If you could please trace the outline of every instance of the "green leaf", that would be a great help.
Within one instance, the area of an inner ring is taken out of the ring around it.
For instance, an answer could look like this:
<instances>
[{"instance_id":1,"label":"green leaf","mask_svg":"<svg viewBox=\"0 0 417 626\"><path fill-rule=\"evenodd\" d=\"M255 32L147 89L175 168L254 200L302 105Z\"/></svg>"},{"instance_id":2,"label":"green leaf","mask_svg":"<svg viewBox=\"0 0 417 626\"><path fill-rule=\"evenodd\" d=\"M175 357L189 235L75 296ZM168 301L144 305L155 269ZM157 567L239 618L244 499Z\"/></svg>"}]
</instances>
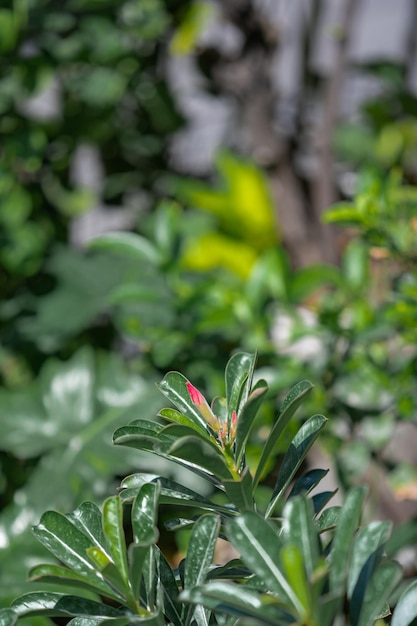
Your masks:
<instances>
[{"instance_id":1,"label":"green leaf","mask_svg":"<svg viewBox=\"0 0 417 626\"><path fill-rule=\"evenodd\" d=\"M59 513L52 511L47 511L42 517L39 524L34 527L33 531L38 540L58 559L64 563L69 567L86 578L88 583L100 590L105 594L112 593L108 586L103 579L100 573L95 570L93 565L88 558L87 553L88 549L92 546L91 540L86 536L64 516Z\"/></svg>"},{"instance_id":2,"label":"green leaf","mask_svg":"<svg viewBox=\"0 0 417 626\"><path fill-rule=\"evenodd\" d=\"M160 411L158 415L170 421L193 429L207 438L209 438L209 434L206 427L202 428L201 424L197 423L193 420L174 409L169 408L165 408Z\"/></svg>"},{"instance_id":3,"label":"green leaf","mask_svg":"<svg viewBox=\"0 0 417 626\"><path fill-rule=\"evenodd\" d=\"M321 533L331 529L337 526L342 508L341 506L334 506L328 508L324 510L320 517L316 520L316 524L319 531Z\"/></svg>"},{"instance_id":4,"label":"green leaf","mask_svg":"<svg viewBox=\"0 0 417 626\"><path fill-rule=\"evenodd\" d=\"M291 544L299 548L309 578L312 578L317 566L319 558L319 542L316 528L313 519L313 511L310 500L302 496L298 496L289 500L284 507L282 532L286 544ZM295 560L298 557L294 556Z\"/></svg>"},{"instance_id":5,"label":"green leaf","mask_svg":"<svg viewBox=\"0 0 417 626\"><path fill-rule=\"evenodd\" d=\"M34 615L47 615L57 617L80 616L103 617L123 617L123 613L112 607L98 602L75 596L61 594L53 592L33 592L24 595L17 599L12 603L12 607L19 617Z\"/></svg>"},{"instance_id":6,"label":"green leaf","mask_svg":"<svg viewBox=\"0 0 417 626\"><path fill-rule=\"evenodd\" d=\"M384 561L378 568L373 575L367 587L360 611L360 616L356 626L368 626L373 623L379 617L384 615L384 608L392 593L402 578L402 570L400 565L393 561ZM401 626L406 626L409 622L405 621L401 621ZM391 625L395 622L391 621Z\"/></svg>"},{"instance_id":7,"label":"green leaf","mask_svg":"<svg viewBox=\"0 0 417 626\"><path fill-rule=\"evenodd\" d=\"M321 480L327 475L329 470L319 469L314 469L309 471L296 480L290 494L290 498L303 493L307 494L318 485Z\"/></svg>"},{"instance_id":8,"label":"green leaf","mask_svg":"<svg viewBox=\"0 0 417 626\"><path fill-rule=\"evenodd\" d=\"M13 626L16 624L17 620L17 615L12 609L6 608L4 608L0 610L0 626Z\"/></svg>"},{"instance_id":9,"label":"green leaf","mask_svg":"<svg viewBox=\"0 0 417 626\"><path fill-rule=\"evenodd\" d=\"M157 555L159 575L162 590L164 606L164 611L170 621L176 626L183 626L183 622L181 617L182 611L182 604L178 601L179 591L175 576L169 564L161 551L157 548Z\"/></svg>"},{"instance_id":10,"label":"green leaf","mask_svg":"<svg viewBox=\"0 0 417 626\"><path fill-rule=\"evenodd\" d=\"M90 538L91 544L96 546L106 552L108 550L102 526L102 515L99 508L92 502L84 502L74 511L65 516L85 535Z\"/></svg>"},{"instance_id":11,"label":"green leaf","mask_svg":"<svg viewBox=\"0 0 417 626\"><path fill-rule=\"evenodd\" d=\"M146 238L137 234L126 232L113 232L95 238L89 242L90 249L101 250L121 254L132 258L140 262L146 261L153 265L158 265L160 261L160 255L154 245Z\"/></svg>"},{"instance_id":12,"label":"green leaf","mask_svg":"<svg viewBox=\"0 0 417 626\"><path fill-rule=\"evenodd\" d=\"M352 550L350 561L348 577L348 597L352 596L354 589L360 578L361 587L363 585L363 568L370 558L378 549L386 543L390 535L392 524L391 522L384 522L374 521L359 530L355 538Z\"/></svg>"},{"instance_id":13,"label":"green leaf","mask_svg":"<svg viewBox=\"0 0 417 626\"><path fill-rule=\"evenodd\" d=\"M215 447L196 437L192 436L187 436L175 441L172 445L161 450L166 456L182 459L192 468L199 468L211 474L216 478L221 480L234 478L226 463L220 449L217 451Z\"/></svg>"},{"instance_id":14,"label":"green leaf","mask_svg":"<svg viewBox=\"0 0 417 626\"><path fill-rule=\"evenodd\" d=\"M201 517L195 524L189 541L185 565L184 584L185 588L190 588L205 581L212 563L215 546L220 526L220 520L218 516L207 514Z\"/></svg>"},{"instance_id":15,"label":"green leaf","mask_svg":"<svg viewBox=\"0 0 417 626\"><path fill-rule=\"evenodd\" d=\"M134 538L134 542L143 546L148 546L154 544L158 540L159 532L156 525L158 504L161 488L160 483L149 483L142 486L138 494L133 503L131 515Z\"/></svg>"},{"instance_id":16,"label":"green leaf","mask_svg":"<svg viewBox=\"0 0 417 626\"><path fill-rule=\"evenodd\" d=\"M283 545L279 534L271 527L267 521L255 513L248 511L228 523L227 534L231 542L241 555L246 564L260 577L270 591L283 601L295 608L298 613L302 612L302 607L296 595L287 580L286 576L280 568L280 551Z\"/></svg>"},{"instance_id":17,"label":"green leaf","mask_svg":"<svg viewBox=\"0 0 417 626\"><path fill-rule=\"evenodd\" d=\"M245 398L241 395L249 390L252 383L253 370L257 355L245 353L236 353L228 361L225 372L226 396L229 419L233 411L238 411L239 405L242 398L244 403L247 399L247 392Z\"/></svg>"},{"instance_id":18,"label":"green leaf","mask_svg":"<svg viewBox=\"0 0 417 626\"><path fill-rule=\"evenodd\" d=\"M128 566L126 544L123 526L123 509L121 500L119 496L112 496L105 501L103 507L103 529L110 555L120 574L128 591L130 585L129 578L129 571Z\"/></svg>"},{"instance_id":19,"label":"green leaf","mask_svg":"<svg viewBox=\"0 0 417 626\"><path fill-rule=\"evenodd\" d=\"M249 472L249 468L246 468L240 476L239 480L224 480L223 483L224 488L227 495L232 504L241 512L248 510L253 510L254 506L254 501L252 495L252 479Z\"/></svg>"},{"instance_id":20,"label":"green leaf","mask_svg":"<svg viewBox=\"0 0 417 626\"><path fill-rule=\"evenodd\" d=\"M275 597L269 594L262 594L250 588L246 585L239 585L223 582L210 582L205 585L191 589L184 589L179 598L185 602L191 602L195 604L203 604L212 609L221 613L225 612L233 616L252 618L265 624L272 626L289 623L294 620L288 620L288 612L283 610L282 603Z\"/></svg>"},{"instance_id":21,"label":"green leaf","mask_svg":"<svg viewBox=\"0 0 417 626\"><path fill-rule=\"evenodd\" d=\"M132 591L134 597L137 601L140 596L140 592L143 572L145 564L150 557L150 547L138 544L131 544L128 549L129 574Z\"/></svg>"},{"instance_id":22,"label":"green leaf","mask_svg":"<svg viewBox=\"0 0 417 626\"><path fill-rule=\"evenodd\" d=\"M301 623L305 617L309 612L310 608L309 588L304 567L303 557L297 544L287 544L282 549L280 555L282 566L288 582L296 595L303 609L301 614L299 614Z\"/></svg>"},{"instance_id":23,"label":"green leaf","mask_svg":"<svg viewBox=\"0 0 417 626\"><path fill-rule=\"evenodd\" d=\"M254 491L258 484L265 466L270 457L279 438L295 412L302 402L304 398L311 390L313 386L309 381L304 380L296 384L290 391L282 403L278 416L270 433L264 445L254 478L253 485Z\"/></svg>"},{"instance_id":24,"label":"green leaf","mask_svg":"<svg viewBox=\"0 0 417 626\"><path fill-rule=\"evenodd\" d=\"M366 492L365 487L356 487L347 494L346 499L340 512L330 554L330 589L335 595L340 596L344 595L353 538L359 524Z\"/></svg>"},{"instance_id":25,"label":"green leaf","mask_svg":"<svg viewBox=\"0 0 417 626\"><path fill-rule=\"evenodd\" d=\"M295 272L289 282L290 296L292 302L297 303L304 300L319 289L326 286L334 286L339 287L342 283L341 274L339 268L330 265L322 264L317 264L302 268Z\"/></svg>"},{"instance_id":26,"label":"green leaf","mask_svg":"<svg viewBox=\"0 0 417 626\"><path fill-rule=\"evenodd\" d=\"M201 517L196 523L193 528L189 542L185 564L184 577L184 588L188 589L205 582L211 565L213 560L214 550L220 527L220 517L207 514ZM199 607L189 607L186 612L185 625L189 626L194 618L199 623L208 622L207 615L207 611Z\"/></svg>"},{"instance_id":27,"label":"green leaf","mask_svg":"<svg viewBox=\"0 0 417 626\"><path fill-rule=\"evenodd\" d=\"M401 595L395 608L391 622L391 626L411 626L417 618L417 581L413 581Z\"/></svg>"},{"instance_id":28,"label":"green leaf","mask_svg":"<svg viewBox=\"0 0 417 626\"><path fill-rule=\"evenodd\" d=\"M237 467L240 466L245 451L245 447L258 410L268 390L268 386L265 380L259 380L252 390L247 400L240 411L237 424L235 450L235 462Z\"/></svg>"},{"instance_id":29,"label":"green leaf","mask_svg":"<svg viewBox=\"0 0 417 626\"><path fill-rule=\"evenodd\" d=\"M168 372L160 383L157 385L161 392L187 417L200 429L207 430L207 423L203 417L192 402L186 385L188 379L179 372Z\"/></svg>"},{"instance_id":30,"label":"green leaf","mask_svg":"<svg viewBox=\"0 0 417 626\"><path fill-rule=\"evenodd\" d=\"M322 415L315 415L307 420L301 427L293 439L289 448L284 457L269 505L266 512L267 517L271 515L300 466L317 437L320 431L328 420Z\"/></svg>"},{"instance_id":31,"label":"green leaf","mask_svg":"<svg viewBox=\"0 0 417 626\"><path fill-rule=\"evenodd\" d=\"M29 573L29 581L36 581L40 580L53 583L68 588L69 586L80 587L88 589L114 599L120 601L122 596L116 591L108 587L107 591L105 592L89 581L87 577L62 566L51 564L41 564L32 568Z\"/></svg>"}]
</instances>

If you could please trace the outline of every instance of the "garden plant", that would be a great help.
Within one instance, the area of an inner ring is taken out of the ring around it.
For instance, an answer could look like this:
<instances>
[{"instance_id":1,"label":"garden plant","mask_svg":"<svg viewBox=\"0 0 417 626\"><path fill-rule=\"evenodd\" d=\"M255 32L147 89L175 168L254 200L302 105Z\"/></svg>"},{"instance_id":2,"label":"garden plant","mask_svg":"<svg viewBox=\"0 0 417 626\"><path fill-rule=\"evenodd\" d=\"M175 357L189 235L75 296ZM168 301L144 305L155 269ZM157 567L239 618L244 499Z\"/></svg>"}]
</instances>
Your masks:
<instances>
[{"instance_id":1,"label":"garden plant","mask_svg":"<svg viewBox=\"0 0 417 626\"><path fill-rule=\"evenodd\" d=\"M264 379L256 380L255 354L234 353L225 370L225 398L216 397L210 406L196 386L179 372L169 372L159 384L159 389L174 406L160 410L158 422L147 414L116 430L113 437L114 444L150 451L193 471L215 488L211 497L205 497L179 483L151 473L133 474L122 481L120 493L105 500L101 509L91 502L85 502L70 514L46 511L32 532L59 562L34 566L30 574L35 590L20 597L0 613L1 626L11 626L20 618L34 616L65 617L72 626L147 624L153 625L200 626L211 624L261 623L273 626L296 623L300 626L369 626L382 623L390 613L390 602L403 577L400 565L386 556L384 549L392 528L389 522L362 523L366 490L360 486L350 490L341 506L327 506L334 493L316 490L327 470L314 468L301 474L305 458L327 421L322 415L314 415L298 426L279 467L274 487L267 493L258 487L279 440L312 386L308 381L297 382L284 399L260 455L254 464L248 465L245 452L257 412L269 389ZM170 530L190 529L185 558L173 569L159 545L158 513L162 505L175 516L165 522ZM394 626L408 626L417 618L416 583L403 590L390 623ZM236 558L217 565L214 556L218 537L228 541L236 551ZM51 591L43 583L63 586L63 592Z\"/></svg>"}]
</instances>

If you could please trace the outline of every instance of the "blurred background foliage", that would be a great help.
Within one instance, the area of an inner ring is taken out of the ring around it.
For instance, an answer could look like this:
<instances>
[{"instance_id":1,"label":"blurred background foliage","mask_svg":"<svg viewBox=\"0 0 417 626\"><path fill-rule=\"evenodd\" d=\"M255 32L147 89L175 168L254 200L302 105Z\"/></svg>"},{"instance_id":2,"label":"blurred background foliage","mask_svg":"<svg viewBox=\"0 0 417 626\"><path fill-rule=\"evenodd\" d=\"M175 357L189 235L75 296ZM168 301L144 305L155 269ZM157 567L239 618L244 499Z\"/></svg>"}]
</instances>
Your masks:
<instances>
[{"instance_id":1,"label":"blurred background foliage","mask_svg":"<svg viewBox=\"0 0 417 626\"><path fill-rule=\"evenodd\" d=\"M395 520L399 529L390 544L393 555L417 540L416 374L417 370L417 98L409 87L407 62L360 63L356 71L378 83L378 94L365 98L352 116L336 116L331 93L350 66L345 44L351 34L353 2L346 1L340 25L346 37L336 38L336 64L328 76L319 76L308 61L323 2L314 2L300 38L303 88L292 103L293 117L285 132L274 117L274 101L286 105L273 85L274 55L283 43L260 2L245 0L225 6L215 2L188 0L38 0L13 0L0 8L0 380L0 602L5 604L21 591L28 568L43 556L29 531L46 507L68 512L83 500L113 493L120 477L137 467L137 458L110 448L111 432L131 416L153 417L162 403L154 384L169 369L181 370L213 397L222 392L222 372L231 353L238 348L259 353L258 372L270 382L273 396L307 377L316 387L305 413L322 412L331 418L320 454L333 469L334 488L366 481L371 485L370 514ZM233 114L206 171L200 164L216 128L203 118L196 134L194 117L203 91L210 109L225 101ZM250 453L255 456L274 418L275 406L268 404L261 415ZM141 469L175 474L178 470L143 457ZM322 112L313 126L310 114L318 100ZM414 551L408 561L410 577L417 571ZM182 157L184 131L194 131Z\"/></svg>"}]
</instances>

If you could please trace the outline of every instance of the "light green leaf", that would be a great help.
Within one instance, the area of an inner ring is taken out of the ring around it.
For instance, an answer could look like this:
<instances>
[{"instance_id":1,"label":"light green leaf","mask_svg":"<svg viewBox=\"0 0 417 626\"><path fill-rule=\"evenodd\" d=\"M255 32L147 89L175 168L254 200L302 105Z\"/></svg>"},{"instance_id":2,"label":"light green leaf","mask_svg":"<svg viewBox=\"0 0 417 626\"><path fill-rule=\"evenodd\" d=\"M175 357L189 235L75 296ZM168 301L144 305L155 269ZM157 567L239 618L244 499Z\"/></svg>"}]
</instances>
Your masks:
<instances>
[{"instance_id":1,"label":"light green leaf","mask_svg":"<svg viewBox=\"0 0 417 626\"><path fill-rule=\"evenodd\" d=\"M197 427L207 430L207 423L203 417L192 402L187 388L186 383L189 382L185 376L178 372L168 372L160 383L157 385L160 390L179 410L183 414L196 424Z\"/></svg>"},{"instance_id":2,"label":"light green leaf","mask_svg":"<svg viewBox=\"0 0 417 626\"><path fill-rule=\"evenodd\" d=\"M311 579L316 569L319 558L319 544L317 532L313 519L313 511L311 501L300 495L289 500L284 507L283 516L283 525L282 530L284 539L286 544L293 544L299 548L304 562L308 577Z\"/></svg>"},{"instance_id":3,"label":"light green leaf","mask_svg":"<svg viewBox=\"0 0 417 626\"><path fill-rule=\"evenodd\" d=\"M280 555L282 566L288 582L296 595L303 609L301 614L299 614L300 622L308 615L310 608L310 601L309 586L307 581L303 558L298 545L292 544L286 544L282 549Z\"/></svg>"},{"instance_id":4,"label":"light green leaf","mask_svg":"<svg viewBox=\"0 0 417 626\"><path fill-rule=\"evenodd\" d=\"M241 401L245 402L247 400L247 394L252 382L253 370L257 355L245 353L236 353L228 361L225 372L226 396L229 419L233 411L237 412ZM246 397L242 397L244 393Z\"/></svg>"},{"instance_id":5,"label":"light green leaf","mask_svg":"<svg viewBox=\"0 0 417 626\"><path fill-rule=\"evenodd\" d=\"M112 232L93 239L89 244L91 249L100 250L104 250L108 252L115 252L132 258L142 262L146 261L153 265L158 265L160 261L160 256L158 251L152 243L146 238L138 234L126 232Z\"/></svg>"},{"instance_id":6,"label":"light green leaf","mask_svg":"<svg viewBox=\"0 0 417 626\"><path fill-rule=\"evenodd\" d=\"M165 408L160 411L158 415L172 422L194 429L199 433L203 435L207 438L210 438L206 427L203 428L201 424L193 420L174 409L169 408Z\"/></svg>"},{"instance_id":7,"label":"light green leaf","mask_svg":"<svg viewBox=\"0 0 417 626\"><path fill-rule=\"evenodd\" d=\"M49 564L42 564L36 566L30 570L29 577L29 581L37 581L39 580L56 584L68 588L69 586L80 587L88 589L119 601L121 600L121 595L116 591L110 588L105 592L100 588L98 589L86 576L59 565ZM88 550L86 554L90 554Z\"/></svg>"},{"instance_id":8,"label":"light green leaf","mask_svg":"<svg viewBox=\"0 0 417 626\"><path fill-rule=\"evenodd\" d=\"M417 619L417 581L413 581L401 595L395 608L391 622L391 626L411 626L415 619Z\"/></svg>"},{"instance_id":9,"label":"light green leaf","mask_svg":"<svg viewBox=\"0 0 417 626\"><path fill-rule=\"evenodd\" d=\"M129 589L129 575L126 544L123 526L123 509L121 500L119 496L112 496L105 501L103 507L103 530L111 557L118 570L127 589Z\"/></svg>"},{"instance_id":10,"label":"light green leaf","mask_svg":"<svg viewBox=\"0 0 417 626\"><path fill-rule=\"evenodd\" d=\"M12 609L4 608L0 610L0 626L13 626L16 624L17 620L17 615Z\"/></svg>"}]
</instances>

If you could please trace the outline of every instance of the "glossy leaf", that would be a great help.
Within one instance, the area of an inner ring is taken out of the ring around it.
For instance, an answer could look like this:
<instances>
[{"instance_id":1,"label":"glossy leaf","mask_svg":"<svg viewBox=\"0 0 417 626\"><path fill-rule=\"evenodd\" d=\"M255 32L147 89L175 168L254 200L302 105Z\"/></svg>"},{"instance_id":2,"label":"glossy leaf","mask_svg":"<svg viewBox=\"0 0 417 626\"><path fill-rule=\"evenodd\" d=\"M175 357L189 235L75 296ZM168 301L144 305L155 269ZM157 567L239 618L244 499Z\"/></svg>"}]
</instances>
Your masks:
<instances>
[{"instance_id":1,"label":"glossy leaf","mask_svg":"<svg viewBox=\"0 0 417 626\"><path fill-rule=\"evenodd\" d=\"M192 421L194 422L197 427L207 430L207 424L203 417L192 402L187 388L186 383L189 382L185 376L178 372L168 372L158 386L160 390L178 409L182 413Z\"/></svg>"},{"instance_id":2,"label":"glossy leaf","mask_svg":"<svg viewBox=\"0 0 417 626\"><path fill-rule=\"evenodd\" d=\"M253 510L254 506L254 502L252 496L252 478L247 467L238 480L224 480L223 485L226 493L231 503L241 512L248 510Z\"/></svg>"},{"instance_id":3,"label":"glossy leaf","mask_svg":"<svg viewBox=\"0 0 417 626\"><path fill-rule=\"evenodd\" d=\"M107 551L107 545L102 526L102 515L99 508L92 502L84 502L74 511L65 516L85 535L90 538L92 545L95 545L105 552Z\"/></svg>"},{"instance_id":4,"label":"glossy leaf","mask_svg":"<svg viewBox=\"0 0 417 626\"><path fill-rule=\"evenodd\" d=\"M156 524L158 502L161 490L160 483L148 483L142 486L132 506L131 517L135 543L145 546L151 545L157 541L159 534Z\"/></svg>"},{"instance_id":5,"label":"glossy leaf","mask_svg":"<svg viewBox=\"0 0 417 626\"><path fill-rule=\"evenodd\" d=\"M69 568L86 577L87 581L95 587L101 590L105 594L109 593L109 588L88 558L87 553L88 549L92 546L91 540L86 536L64 516L54 511L47 511L42 517L39 524L34 527L33 531L38 540L57 558L66 564Z\"/></svg>"},{"instance_id":6,"label":"glossy leaf","mask_svg":"<svg viewBox=\"0 0 417 626\"><path fill-rule=\"evenodd\" d=\"M291 418L306 396L311 390L313 386L310 382L305 380L298 383L292 388L282 403L278 416L264 445L254 478L254 489L255 489L261 477L264 468L272 453L279 438L288 424Z\"/></svg>"},{"instance_id":7,"label":"glossy leaf","mask_svg":"<svg viewBox=\"0 0 417 626\"><path fill-rule=\"evenodd\" d=\"M270 516L285 492L290 483L317 437L320 431L328 420L322 415L315 415L307 420L301 427L293 439L289 448L284 457L274 489L270 503L267 509L266 516Z\"/></svg>"},{"instance_id":8,"label":"glossy leaf","mask_svg":"<svg viewBox=\"0 0 417 626\"><path fill-rule=\"evenodd\" d=\"M57 617L79 616L104 617L123 617L123 613L115 608L107 605L84 598L52 592L34 592L23 595L12 603L12 607L19 617L35 615L47 615Z\"/></svg>"},{"instance_id":9,"label":"glossy leaf","mask_svg":"<svg viewBox=\"0 0 417 626\"><path fill-rule=\"evenodd\" d=\"M279 534L271 527L267 521L253 512L246 512L228 523L227 534L231 542L241 555L244 561L261 579L266 584L268 589L284 602L290 603L298 612L302 612L302 607L297 597L288 582L285 575L280 568L280 551L283 545Z\"/></svg>"},{"instance_id":10,"label":"glossy leaf","mask_svg":"<svg viewBox=\"0 0 417 626\"><path fill-rule=\"evenodd\" d=\"M143 572L146 561L150 558L150 547L133 543L129 546L128 551L129 574L131 587L133 596L137 601L140 597L140 592Z\"/></svg>"},{"instance_id":11,"label":"glossy leaf","mask_svg":"<svg viewBox=\"0 0 417 626\"><path fill-rule=\"evenodd\" d=\"M324 532L333 528L338 524L339 519L342 508L341 506L334 506L328 508L324 510L320 517L316 520L316 524L319 532Z\"/></svg>"},{"instance_id":12,"label":"glossy leaf","mask_svg":"<svg viewBox=\"0 0 417 626\"><path fill-rule=\"evenodd\" d=\"M282 530L285 543L296 546L300 551L309 578L311 579L317 567L319 556L319 545L317 531L313 521L313 510L310 501L303 497L299 496L289 500L284 508L283 515L283 525ZM294 559L298 560L295 554Z\"/></svg>"},{"instance_id":13,"label":"glossy leaf","mask_svg":"<svg viewBox=\"0 0 417 626\"><path fill-rule=\"evenodd\" d=\"M229 419L233 412L238 411L240 402L246 402L248 387L250 388L253 371L257 355L245 353L236 353L228 361L225 372L226 396Z\"/></svg>"},{"instance_id":14,"label":"glossy leaf","mask_svg":"<svg viewBox=\"0 0 417 626\"><path fill-rule=\"evenodd\" d=\"M340 512L330 555L330 590L336 595L340 596L344 593L353 539L355 533L359 524L366 492L365 487L356 487L347 494L346 499Z\"/></svg>"},{"instance_id":15,"label":"glossy leaf","mask_svg":"<svg viewBox=\"0 0 417 626\"><path fill-rule=\"evenodd\" d=\"M30 570L29 577L29 581L37 581L39 580L53 583L67 588L71 586L75 587L79 586L114 599L120 601L121 595L109 586L105 593L102 587L97 588L97 585L93 584L85 575L80 574L62 566L53 564L42 564L34 567Z\"/></svg>"},{"instance_id":16,"label":"glossy leaf","mask_svg":"<svg viewBox=\"0 0 417 626\"><path fill-rule=\"evenodd\" d=\"M306 493L307 494L318 485L321 480L327 475L329 470L319 469L313 469L304 474L299 478L295 482L293 487L290 493L289 498L293 497L302 493Z\"/></svg>"},{"instance_id":17,"label":"glossy leaf","mask_svg":"<svg viewBox=\"0 0 417 626\"><path fill-rule=\"evenodd\" d=\"M220 526L220 521L219 517L207 514L202 516L194 526L189 542L185 564L184 575L184 588L189 589L200 584L206 580L213 558L215 546ZM186 612L185 624L189 625L193 618L199 623L207 622L207 611L199 607L190 607Z\"/></svg>"},{"instance_id":18,"label":"glossy leaf","mask_svg":"<svg viewBox=\"0 0 417 626\"><path fill-rule=\"evenodd\" d=\"M302 607L302 612L299 616L301 622L310 611L310 599L309 588L302 554L298 546L294 544L286 544L282 549L280 555L283 570L289 583L297 597Z\"/></svg>"},{"instance_id":19,"label":"glossy leaf","mask_svg":"<svg viewBox=\"0 0 417 626\"><path fill-rule=\"evenodd\" d=\"M117 496L109 497L104 503L103 508L103 529L110 554L114 563L119 571L122 578L127 588L129 588L129 572L128 567L126 543L123 526L123 511L121 499Z\"/></svg>"},{"instance_id":20,"label":"glossy leaf","mask_svg":"<svg viewBox=\"0 0 417 626\"><path fill-rule=\"evenodd\" d=\"M235 455L235 461L237 468L241 464L245 449L246 444L258 410L268 390L268 386L265 380L260 380L254 387L242 408L238 416L238 419L236 432Z\"/></svg>"},{"instance_id":21,"label":"glossy leaf","mask_svg":"<svg viewBox=\"0 0 417 626\"><path fill-rule=\"evenodd\" d=\"M0 626L14 626L17 621L17 615L12 609L4 608L0 610Z\"/></svg>"},{"instance_id":22,"label":"glossy leaf","mask_svg":"<svg viewBox=\"0 0 417 626\"><path fill-rule=\"evenodd\" d=\"M364 567L377 550L387 542L391 531L392 524L389 522L382 522L374 521L359 530L355 538L352 550L350 561L348 577L348 597L352 596L355 586L360 581L360 585L363 586L364 577L363 572Z\"/></svg>"},{"instance_id":23,"label":"glossy leaf","mask_svg":"<svg viewBox=\"0 0 417 626\"><path fill-rule=\"evenodd\" d=\"M400 565L393 561L384 561L374 573L367 587L362 604L358 621L353 621L351 626L368 626L373 623L379 617L384 616L385 613L384 608L388 600L400 581L402 576L402 570ZM407 626L408 622L403 621L400 626Z\"/></svg>"},{"instance_id":24,"label":"glossy leaf","mask_svg":"<svg viewBox=\"0 0 417 626\"><path fill-rule=\"evenodd\" d=\"M391 626L411 626L417 618L417 581L413 581L401 595L395 608L391 622Z\"/></svg>"},{"instance_id":25,"label":"glossy leaf","mask_svg":"<svg viewBox=\"0 0 417 626\"><path fill-rule=\"evenodd\" d=\"M181 616L183 607L179 601L179 591L175 576L169 564L161 551L157 549L156 554L157 554L159 578L162 589L162 593L164 605L164 611L171 622L176 626L183 626L183 622Z\"/></svg>"},{"instance_id":26,"label":"glossy leaf","mask_svg":"<svg viewBox=\"0 0 417 626\"><path fill-rule=\"evenodd\" d=\"M238 585L230 583L213 581L208 583L202 587L195 587L191 589L185 589L180 596L183 601L199 604L203 603L206 606L221 613L225 612L235 617L249 617L268 625L275 626L278 624L289 624L293 622L287 611L283 607L281 602L275 597L269 594L262 594L250 588L246 585Z\"/></svg>"},{"instance_id":27,"label":"glossy leaf","mask_svg":"<svg viewBox=\"0 0 417 626\"><path fill-rule=\"evenodd\" d=\"M233 476L224 459L222 452L204 441L193 436L188 436L175 441L172 445L163 450L163 453L170 457L176 457L184 460L193 467L199 467L204 471L210 473L215 477L221 479L231 479Z\"/></svg>"},{"instance_id":28,"label":"glossy leaf","mask_svg":"<svg viewBox=\"0 0 417 626\"><path fill-rule=\"evenodd\" d=\"M199 433L209 438L209 434L206 427L203 428L201 424L196 422L195 420L192 420L188 417L175 409L169 408L165 408L160 411L158 415L170 421L190 428L195 430Z\"/></svg>"}]
</instances>

